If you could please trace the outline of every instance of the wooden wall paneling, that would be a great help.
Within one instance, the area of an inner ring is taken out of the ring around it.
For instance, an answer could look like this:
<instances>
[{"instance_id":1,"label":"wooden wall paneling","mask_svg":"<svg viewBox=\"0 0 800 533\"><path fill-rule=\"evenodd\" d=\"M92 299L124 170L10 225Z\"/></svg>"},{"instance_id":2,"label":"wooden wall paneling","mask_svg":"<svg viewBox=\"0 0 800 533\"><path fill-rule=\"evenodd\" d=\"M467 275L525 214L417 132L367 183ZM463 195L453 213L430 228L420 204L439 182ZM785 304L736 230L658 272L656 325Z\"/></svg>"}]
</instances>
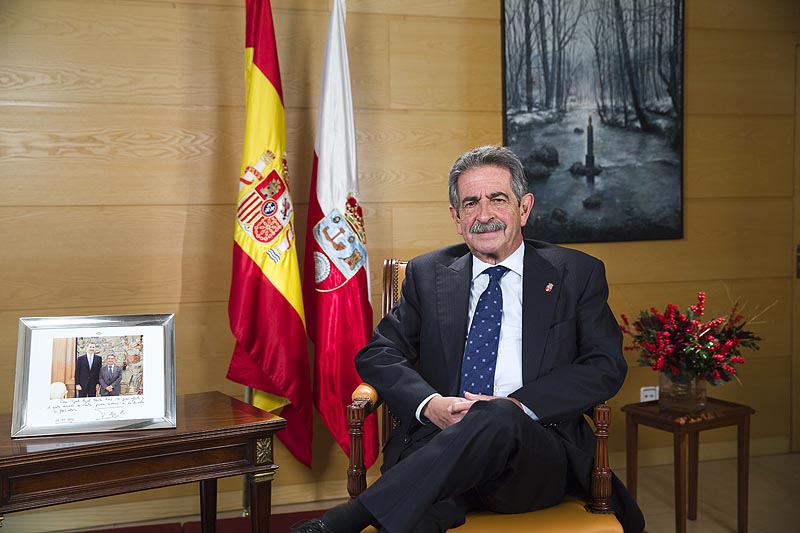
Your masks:
<instances>
[{"instance_id":1,"label":"wooden wall paneling","mask_svg":"<svg viewBox=\"0 0 800 533\"><path fill-rule=\"evenodd\" d=\"M390 104L390 88L389 17L353 13L348 4L347 27L347 42L353 100L353 104L356 109L387 109ZM314 78L318 78L319 74L315 73ZM321 59L320 68L317 72L321 72Z\"/></svg>"},{"instance_id":2,"label":"wooden wall paneling","mask_svg":"<svg viewBox=\"0 0 800 533\"><path fill-rule=\"evenodd\" d=\"M435 17L450 19L459 18L499 20L500 14L500 3L496 0L462 0L458 1L446 0L405 0L401 3L394 0L347 0L347 6L348 12L364 12L389 14L402 16Z\"/></svg>"},{"instance_id":3,"label":"wooden wall paneling","mask_svg":"<svg viewBox=\"0 0 800 533\"><path fill-rule=\"evenodd\" d=\"M791 115L794 111L793 72L793 50L798 36L788 33L775 33L689 29L686 33L686 45L691 52L686 55L685 68L686 89L685 94L685 109L688 114L737 114Z\"/></svg>"},{"instance_id":4,"label":"wooden wall paneling","mask_svg":"<svg viewBox=\"0 0 800 533\"><path fill-rule=\"evenodd\" d=\"M447 201L447 179L450 168L457 157L467 150L479 145L502 143L502 126L500 114L492 112L468 112L372 111L358 111L356 118L358 129L360 187L363 199L368 202L403 203L437 200Z\"/></svg>"},{"instance_id":5,"label":"wooden wall paneling","mask_svg":"<svg viewBox=\"0 0 800 533\"><path fill-rule=\"evenodd\" d=\"M224 102L241 101L242 89L241 53L243 45L243 10L238 8L207 6L199 7L182 3L96 2L15 2L4 7L4 13L12 22L0 40L5 57L14 58L14 68L9 70L13 83L6 83L3 99L16 101L50 103L55 102L169 104L219 105Z\"/></svg>"},{"instance_id":6,"label":"wooden wall paneling","mask_svg":"<svg viewBox=\"0 0 800 533\"><path fill-rule=\"evenodd\" d=\"M129 305L160 302L220 300L227 299L233 219L233 206L224 205L203 207L154 206L104 207L0 208L0 223L4 228L0 240L4 253L0 261L4 282L0 287L0 305L4 308L45 308L53 306L88 306L110 302L124 302Z\"/></svg>"},{"instance_id":7,"label":"wooden wall paneling","mask_svg":"<svg viewBox=\"0 0 800 533\"><path fill-rule=\"evenodd\" d=\"M792 153L794 130L793 117L786 115L688 115L686 119L684 173L684 194L686 198L719 198L740 197L745 198L779 196L787 197L792 195Z\"/></svg>"},{"instance_id":8,"label":"wooden wall paneling","mask_svg":"<svg viewBox=\"0 0 800 533\"><path fill-rule=\"evenodd\" d=\"M800 251L800 208L800 38L795 49L795 123L793 152L794 160L793 185L793 205L794 209L792 229L793 233L793 244L795 248L795 270L792 282L792 312L789 316L793 327L792 380L792 397L790 406L792 411L791 444L791 451L796 452L800 451L800 328L796 327L800 318L800 272L796 265Z\"/></svg>"},{"instance_id":9,"label":"wooden wall paneling","mask_svg":"<svg viewBox=\"0 0 800 533\"><path fill-rule=\"evenodd\" d=\"M185 209L186 224L182 237L180 253L181 261L181 302L188 303L210 301L226 301L229 296L234 225L235 227L235 209L234 205L220 204L222 205L190 206ZM169 225L163 227L168 230ZM180 212L181 208L175 208Z\"/></svg>"},{"instance_id":10,"label":"wooden wall paneling","mask_svg":"<svg viewBox=\"0 0 800 533\"><path fill-rule=\"evenodd\" d=\"M235 202L244 124L244 107L227 107L223 113L219 109L172 106L149 106L147 113L138 105L115 105L79 104L2 106L3 119L0 129L0 163L3 169L2 181L5 194L0 197L0 205L57 206L83 206L198 204Z\"/></svg>"},{"instance_id":11,"label":"wooden wall paneling","mask_svg":"<svg viewBox=\"0 0 800 533\"><path fill-rule=\"evenodd\" d=\"M401 204L393 207L393 217L394 221L393 238L395 257L407 260L421 254L450 244L463 243L462 237L458 235L448 209L449 205L446 200L439 203L419 203L405 205Z\"/></svg>"},{"instance_id":12,"label":"wooden wall paneling","mask_svg":"<svg viewBox=\"0 0 800 533\"><path fill-rule=\"evenodd\" d=\"M501 54L499 21L445 20L414 18L393 19L390 25L390 49L391 109L406 109L490 111L499 113L502 107L501 88Z\"/></svg>"},{"instance_id":13,"label":"wooden wall paneling","mask_svg":"<svg viewBox=\"0 0 800 533\"><path fill-rule=\"evenodd\" d=\"M307 204L309 197L309 192L314 154L314 132L316 128L316 114L313 109L301 108L286 108L286 130L287 156L289 168L289 185L292 198L294 204Z\"/></svg>"},{"instance_id":14,"label":"wooden wall paneling","mask_svg":"<svg viewBox=\"0 0 800 533\"><path fill-rule=\"evenodd\" d=\"M713 28L717 29L758 31L793 32L800 31L800 4L795 0L772 0L765 2L754 2L738 0L705 0L700 2L691 1L685 2L685 15L687 27L708 29Z\"/></svg>"},{"instance_id":15,"label":"wooden wall paneling","mask_svg":"<svg viewBox=\"0 0 800 533\"><path fill-rule=\"evenodd\" d=\"M685 200L685 237L681 240L578 244L573 246L605 261L610 283L647 283L657 279L659 283L691 280L786 277L790 275L789 254L791 250L791 201L787 198L766 198L768 199Z\"/></svg>"},{"instance_id":16,"label":"wooden wall paneling","mask_svg":"<svg viewBox=\"0 0 800 533\"><path fill-rule=\"evenodd\" d=\"M308 12L292 10L276 10L274 14L283 89L286 107L317 107L319 98L319 87L329 16L329 12ZM387 19L380 16L356 14L347 16L347 42L354 107L386 107L389 92Z\"/></svg>"}]
</instances>

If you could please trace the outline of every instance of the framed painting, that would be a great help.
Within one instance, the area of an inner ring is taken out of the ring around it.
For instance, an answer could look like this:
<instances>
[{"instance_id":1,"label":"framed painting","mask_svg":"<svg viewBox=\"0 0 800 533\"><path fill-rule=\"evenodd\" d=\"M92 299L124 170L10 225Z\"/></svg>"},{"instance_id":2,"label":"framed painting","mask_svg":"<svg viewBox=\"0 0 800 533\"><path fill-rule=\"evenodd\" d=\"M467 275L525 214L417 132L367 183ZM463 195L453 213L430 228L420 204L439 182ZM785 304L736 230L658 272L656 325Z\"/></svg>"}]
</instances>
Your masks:
<instances>
[{"instance_id":1,"label":"framed painting","mask_svg":"<svg viewBox=\"0 0 800 533\"><path fill-rule=\"evenodd\" d=\"M11 437L146 429L175 427L174 314L142 315L50 317L20 318Z\"/></svg>"},{"instance_id":2,"label":"framed painting","mask_svg":"<svg viewBox=\"0 0 800 533\"><path fill-rule=\"evenodd\" d=\"M683 30L684 0L502 0L504 143L522 158L530 191L535 195L534 211L523 231L527 237L558 243L675 239L683 237Z\"/></svg>"}]
</instances>

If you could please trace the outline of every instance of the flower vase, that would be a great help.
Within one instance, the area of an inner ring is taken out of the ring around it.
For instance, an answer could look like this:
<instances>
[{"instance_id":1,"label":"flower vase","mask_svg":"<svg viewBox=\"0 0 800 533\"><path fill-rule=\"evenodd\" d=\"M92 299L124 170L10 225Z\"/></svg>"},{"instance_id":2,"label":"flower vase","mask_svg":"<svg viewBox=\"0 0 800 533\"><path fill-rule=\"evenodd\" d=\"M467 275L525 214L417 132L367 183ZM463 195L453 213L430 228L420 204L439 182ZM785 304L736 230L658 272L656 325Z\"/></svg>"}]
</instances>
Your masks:
<instances>
[{"instance_id":1,"label":"flower vase","mask_svg":"<svg viewBox=\"0 0 800 533\"><path fill-rule=\"evenodd\" d=\"M706 382L697 378L681 381L674 381L664 373L660 373L659 405L661 411L670 411L689 414L696 413L704 410L706 405Z\"/></svg>"}]
</instances>

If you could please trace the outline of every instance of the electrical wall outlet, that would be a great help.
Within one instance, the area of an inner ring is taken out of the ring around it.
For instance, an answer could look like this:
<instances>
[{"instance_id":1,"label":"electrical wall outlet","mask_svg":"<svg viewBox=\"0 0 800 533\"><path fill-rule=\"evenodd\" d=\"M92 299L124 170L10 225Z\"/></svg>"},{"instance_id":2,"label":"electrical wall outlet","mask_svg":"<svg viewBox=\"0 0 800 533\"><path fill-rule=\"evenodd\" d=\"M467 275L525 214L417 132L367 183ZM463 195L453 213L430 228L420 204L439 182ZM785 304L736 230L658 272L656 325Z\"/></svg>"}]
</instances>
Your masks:
<instances>
[{"instance_id":1,"label":"electrical wall outlet","mask_svg":"<svg viewBox=\"0 0 800 533\"><path fill-rule=\"evenodd\" d=\"M649 386L645 387L641 387L640 392L640 401L643 402L649 401L658 400L659 396L659 387L655 386Z\"/></svg>"}]
</instances>

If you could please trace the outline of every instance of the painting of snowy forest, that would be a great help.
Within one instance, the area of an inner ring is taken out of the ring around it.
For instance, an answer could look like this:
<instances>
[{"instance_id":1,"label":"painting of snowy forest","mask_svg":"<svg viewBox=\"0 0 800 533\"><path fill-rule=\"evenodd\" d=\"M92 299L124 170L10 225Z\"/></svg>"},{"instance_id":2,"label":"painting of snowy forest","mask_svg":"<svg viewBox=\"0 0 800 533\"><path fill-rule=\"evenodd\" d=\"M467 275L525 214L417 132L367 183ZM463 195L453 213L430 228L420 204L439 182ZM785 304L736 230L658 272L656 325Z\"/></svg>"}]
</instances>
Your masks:
<instances>
[{"instance_id":1,"label":"painting of snowy forest","mask_svg":"<svg viewBox=\"0 0 800 533\"><path fill-rule=\"evenodd\" d=\"M530 191L536 196L533 212L524 230L526 237L561 243L671 239L682 238L683 42L683 0L502 0L503 44L504 143L522 158Z\"/></svg>"}]
</instances>

